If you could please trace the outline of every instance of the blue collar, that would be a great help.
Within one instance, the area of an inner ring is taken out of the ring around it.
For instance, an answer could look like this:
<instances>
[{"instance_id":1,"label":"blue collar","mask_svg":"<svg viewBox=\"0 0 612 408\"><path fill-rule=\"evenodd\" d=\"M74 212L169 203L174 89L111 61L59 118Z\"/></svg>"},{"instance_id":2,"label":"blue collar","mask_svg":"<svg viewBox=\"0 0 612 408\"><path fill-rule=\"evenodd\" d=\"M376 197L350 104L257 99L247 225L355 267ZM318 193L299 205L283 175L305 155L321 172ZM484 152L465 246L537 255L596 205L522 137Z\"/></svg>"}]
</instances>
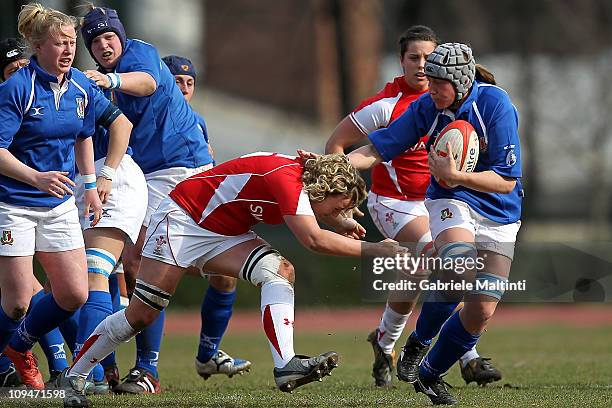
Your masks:
<instances>
[{"instance_id":1,"label":"blue collar","mask_svg":"<svg viewBox=\"0 0 612 408\"><path fill-rule=\"evenodd\" d=\"M38 64L36 56L32 55L30 59L30 65L41 79L46 82L50 82L57 83L58 81L56 76L50 74L46 71ZM66 80L69 81L71 78L72 68L64 75Z\"/></svg>"}]
</instances>

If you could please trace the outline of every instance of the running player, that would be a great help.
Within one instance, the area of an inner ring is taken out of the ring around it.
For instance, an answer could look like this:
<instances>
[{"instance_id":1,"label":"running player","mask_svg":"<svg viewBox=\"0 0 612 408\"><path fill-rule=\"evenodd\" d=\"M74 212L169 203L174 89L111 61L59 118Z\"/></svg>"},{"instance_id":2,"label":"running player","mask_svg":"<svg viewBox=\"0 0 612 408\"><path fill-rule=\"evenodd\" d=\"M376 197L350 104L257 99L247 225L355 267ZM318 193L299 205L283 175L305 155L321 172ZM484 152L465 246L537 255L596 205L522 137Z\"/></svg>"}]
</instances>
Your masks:
<instances>
[{"instance_id":1,"label":"running player","mask_svg":"<svg viewBox=\"0 0 612 408\"><path fill-rule=\"evenodd\" d=\"M472 123L480 139L480 154L475 171L471 173L457 171L452 155L443 158L431 150L428 163L432 177L425 203L430 215L430 228L438 255L444 261L454 263L478 257L484 266L481 270L471 271L481 286L467 293L429 292L430 297L423 305L415 330L409 337L398 365L398 377L404 381L413 382L416 390L425 393L434 404L453 404L458 401L449 393L441 376L467 351L474 347L492 316L503 293L503 287L508 278L514 253L514 245L519 228L522 196L520 144L518 134L518 114L505 90L496 86L494 76L481 66L476 65L470 46L458 43L447 43L438 46L427 58L425 73L429 80L429 93L412 103L405 113L387 127L369 134L371 144L358 149L350 154L351 163L362 170L380 162L391 160L418 142L424 133L429 136L427 145L431 145L441 130L452 121L460 119ZM459 311L454 311L464 295L465 306ZM433 348L429 349L433 339L439 332L439 337ZM444 188L437 180L456 187Z\"/></svg>"},{"instance_id":2,"label":"running player","mask_svg":"<svg viewBox=\"0 0 612 408\"><path fill-rule=\"evenodd\" d=\"M209 285L201 307L201 323L200 340L197 355L195 359L195 365L197 373L206 380L212 375L219 374L225 374L231 377L236 374L240 374L250 369L251 361L232 357L218 348L229 323L236 294L237 279L220 275L206 275ZM175 78L176 83L187 102L190 102L195 91L196 77L196 72L192 62L187 58L179 56L171 55L162 58ZM209 147L209 153L213 154L204 118L196 113L201 131Z\"/></svg>"},{"instance_id":3,"label":"running player","mask_svg":"<svg viewBox=\"0 0 612 408\"><path fill-rule=\"evenodd\" d=\"M294 354L293 345L294 301L293 285L295 272L292 265L250 229L258 223L275 224L286 223L301 244L311 250L324 254L350 256L360 256L366 250L375 256L394 256L402 252L396 241L388 240L378 243L366 243L340 235L363 236L366 232L355 220L344 218L344 214L365 199L365 183L343 154L327 155L303 162L294 157L271 153L254 153L222 164L206 172L193 176L179 184L160 206L152 218L143 252L143 261L133 298L126 310L113 315L100 324L63 380L67 395L66 406L84 406L83 381L93 366L92 362L103 357L152 321L168 304L170 298L185 271L191 267L246 280L261 288L261 307L263 327L268 339L274 362L274 379L280 390L288 391L327 375L338 363L336 352L327 352L311 358ZM336 229L337 233L320 229L317 218Z\"/></svg>"},{"instance_id":4,"label":"running player","mask_svg":"<svg viewBox=\"0 0 612 408\"><path fill-rule=\"evenodd\" d=\"M424 203L425 193L430 181L426 148L427 136L423 135L418 143L390 161L379 164L372 169L372 185L368 197L368 209L372 219L383 236L402 242L415 244L416 253L423 256L431 255L433 244L429 230L429 217ZM440 42L432 28L418 25L407 29L399 38L399 54L403 75L396 78L375 95L366 99L336 127L326 146L326 153L342 152L351 146L361 143L373 131L386 127L403 113L411 103L428 91L428 82L424 69L426 58ZM372 375L376 386L392 386L393 365L396 359L394 348L416 303L418 292L414 291L410 300L405 292L391 292L378 328L369 334L368 341L372 344L374 355ZM501 379L501 373L485 358L480 357L475 348L461 357L461 373L466 382L476 381L483 384Z\"/></svg>"}]
</instances>

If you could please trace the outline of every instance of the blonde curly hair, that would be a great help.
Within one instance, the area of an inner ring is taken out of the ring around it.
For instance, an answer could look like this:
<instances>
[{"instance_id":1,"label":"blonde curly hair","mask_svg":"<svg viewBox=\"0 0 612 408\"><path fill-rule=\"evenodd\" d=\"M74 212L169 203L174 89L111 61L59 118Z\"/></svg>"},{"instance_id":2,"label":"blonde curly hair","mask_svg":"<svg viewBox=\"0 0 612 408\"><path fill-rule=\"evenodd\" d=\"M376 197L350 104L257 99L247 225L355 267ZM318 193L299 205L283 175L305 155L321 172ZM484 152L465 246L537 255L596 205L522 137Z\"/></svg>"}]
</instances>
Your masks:
<instances>
[{"instance_id":1,"label":"blonde curly hair","mask_svg":"<svg viewBox=\"0 0 612 408\"><path fill-rule=\"evenodd\" d=\"M335 154L324 155L305 160L302 178L304 189L311 200L317 202L323 201L328 196L334 194L345 194L351 196L351 201L350 208L354 208L361 204L365 199L367 195L365 183L363 179L358 172L349 162L347 156L337 153Z\"/></svg>"}]
</instances>

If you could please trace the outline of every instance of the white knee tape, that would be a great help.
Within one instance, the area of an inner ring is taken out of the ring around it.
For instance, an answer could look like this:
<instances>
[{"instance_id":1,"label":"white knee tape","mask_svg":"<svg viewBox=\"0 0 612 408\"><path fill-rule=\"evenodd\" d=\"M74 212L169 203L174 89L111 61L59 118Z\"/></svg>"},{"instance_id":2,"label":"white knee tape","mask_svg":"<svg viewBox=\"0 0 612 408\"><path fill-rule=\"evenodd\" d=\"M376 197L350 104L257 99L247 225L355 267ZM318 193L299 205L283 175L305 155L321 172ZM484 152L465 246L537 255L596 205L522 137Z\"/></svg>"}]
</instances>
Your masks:
<instances>
[{"instance_id":1,"label":"white knee tape","mask_svg":"<svg viewBox=\"0 0 612 408\"><path fill-rule=\"evenodd\" d=\"M439 249L438 254L441 259L445 261L448 260L454 260L458 258L477 258L477 251L476 247L473 243L463 242L452 242L444 245Z\"/></svg>"},{"instance_id":2,"label":"white knee tape","mask_svg":"<svg viewBox=\"0 0 612 408\"><path fill-rule=\"evenodd\" d=\"M241 279L246 280L257 286L269 282L281 280L282 281L288 282L287 279L278 273L280 265L283 257L277 251L266 245L262 245L256 248L250 253L241 270L239 276Z\"/></svg>"},{"instance_id":3,"label":"white knee tape","mask_svg":"<svg viewBox=\"0 0 612 408\"><path fill-rule=\"evenodd\" d=\"M87 248L86 253L88 272L102 275L108 278L114 269L116 264L116 260L112 253L100 248Z\"/></svg>"}]
</instances>

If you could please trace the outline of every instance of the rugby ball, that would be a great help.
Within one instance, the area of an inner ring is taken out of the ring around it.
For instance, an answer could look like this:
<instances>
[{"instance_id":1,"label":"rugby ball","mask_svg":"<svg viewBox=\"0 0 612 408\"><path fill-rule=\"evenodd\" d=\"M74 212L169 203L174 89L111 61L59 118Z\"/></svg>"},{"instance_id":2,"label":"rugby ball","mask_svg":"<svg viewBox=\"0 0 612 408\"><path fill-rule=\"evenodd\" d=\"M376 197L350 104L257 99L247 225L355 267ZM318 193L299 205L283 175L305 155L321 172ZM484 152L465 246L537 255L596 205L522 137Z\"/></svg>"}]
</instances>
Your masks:
<instances>
[{"instance_id":1,"label":"rugby ball","mask_svg":"<svg viewBox=\"0 0 612 408\"><path fill-rule=\"evenodd\" d=\"M462 120L457 120L448 124L440 133L433 144L433 148L436 153L441 156L446 157L450 154L454 157L457 171L470 172L474 171L478 160L479 152L479 138L474 128L469 122ZM442 187L451 188L456 187L456 185L448 185L442 181L436 179ZM447 152L447 142L450 142L451 152Z\"/></svg>"}]
</instances>

